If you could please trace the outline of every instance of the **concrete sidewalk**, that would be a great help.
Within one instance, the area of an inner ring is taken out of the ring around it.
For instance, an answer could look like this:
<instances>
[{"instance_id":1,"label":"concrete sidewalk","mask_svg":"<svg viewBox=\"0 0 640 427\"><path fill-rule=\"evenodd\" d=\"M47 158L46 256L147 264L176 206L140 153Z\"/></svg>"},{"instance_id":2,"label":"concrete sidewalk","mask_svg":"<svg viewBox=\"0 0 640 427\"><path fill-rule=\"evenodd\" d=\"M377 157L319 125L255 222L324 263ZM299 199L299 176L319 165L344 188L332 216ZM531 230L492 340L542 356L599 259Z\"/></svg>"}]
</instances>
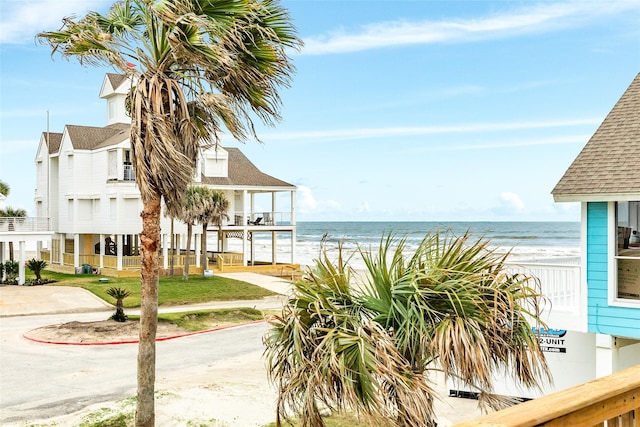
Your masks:
<instances>
[{"instance_id":1,"label":"concrete sidewalk","mask_svg":"<svg viewBox=\"0 0 640 427\"><path fill-rule=\"evenodd\" d=\"M25 286L5 285L0 287L0 317L68 313L92 312L113 310L115 308L88 291L78 287L52 286ZM247 272L220 274L218 276L244 281L267 289L285 296L289 291L289 284L286 280L270 276ZM235 301L223 301L199 304L188 307L190 309L221 308L247 306L262 309L277 309L282 307L285 298L278 296L257 300ZM185 311L185 305L166 308L159 308L160 311ZM133 314L136 310L126 311Z\"/></svg>"}]
</instances>

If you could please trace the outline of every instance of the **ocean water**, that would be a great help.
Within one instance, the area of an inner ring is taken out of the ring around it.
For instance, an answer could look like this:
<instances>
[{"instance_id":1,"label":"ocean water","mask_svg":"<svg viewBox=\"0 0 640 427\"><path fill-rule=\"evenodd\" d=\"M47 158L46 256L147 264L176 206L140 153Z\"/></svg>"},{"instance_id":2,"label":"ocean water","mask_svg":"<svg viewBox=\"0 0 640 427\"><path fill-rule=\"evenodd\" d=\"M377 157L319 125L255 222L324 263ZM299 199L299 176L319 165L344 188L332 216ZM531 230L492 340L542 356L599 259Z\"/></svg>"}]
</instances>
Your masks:
<instances>
[{"instance_id":1,"label":"ocean water","mask_svg":"<svg viewBox=\"0 0 640 427\"><path fill-rule=\"evenodd\" d=\"M580 222L574 222L298 222L294 262L304 265L310 265L320 256L322 237L330 257L335 257L339 243L349 254L359 247L375 249L379 244L382 237L391 234L400 238L406 238L407 251L414 249L427 234L437 231L451 233L458 237L468 231L471 235L471 240L489 240L489 245L501 253L511 250L510 260L516 261L579 257L580 241ZM271 260L271 240L269 234L257 234L254 245L257 260ZM277 262L289 262L291 258L289 234L278 235ZM237 239L230 239L229 250L241 250L241 242ZM361 261L355 256L352 263L355 268L363 268Z\"/></svg>"}]
</instances>

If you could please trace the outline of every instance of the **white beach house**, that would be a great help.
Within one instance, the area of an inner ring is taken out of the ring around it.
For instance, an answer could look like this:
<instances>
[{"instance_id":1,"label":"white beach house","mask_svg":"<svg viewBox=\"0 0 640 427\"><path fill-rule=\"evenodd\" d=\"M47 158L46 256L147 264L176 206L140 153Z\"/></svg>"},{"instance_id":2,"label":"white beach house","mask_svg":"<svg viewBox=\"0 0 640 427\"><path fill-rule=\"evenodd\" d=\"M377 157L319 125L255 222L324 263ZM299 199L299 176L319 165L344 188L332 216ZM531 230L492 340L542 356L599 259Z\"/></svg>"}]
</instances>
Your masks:
<instances>
[{"instance_id":1,"label":"white beach house","mask_svg":"<svg viewBox=\"0 0 640 427\"><path fill-rule=\"evenodd\" d=\"M131 86L131 80L123 75L106 74L99 96L106 101L106 127L66 125L62 133L43 132L35 158L37 177L35 195L36 216L50 219L53 234L51 245L46 249L39 248L41 256L53 266L71 268L78 272L99 271L103 274L120 275L139 274L138 234L141 230L140 214L142 205L132 166L129 136L130 120L125 111L125 98ZM220 146L201 153L193 184L207 186L224 192L230 203L228 215L221 228L212 225L206 234L220 238L222 250L217 253L217 243L204 248L214 268L247 267L259 265L292 264L296 238L295 209L296 187L260 171L239 149ZM186 226L178 221L162 217L160 268L169 269L172 243L183 251L186 240ZM257 259L253 243L257 235L271 244L270 259ZM186 261L182 251L173 260L177 267L189 261L193 272L201 270L200 257L194 255ZM192 251L199 254L201 228L195 225ZM233 239L242 244L231 245L237 248L233 253L228 253L229 243ZM278 259L279 249L284 249L289 259Z\"/></svg>"}]
</instances>

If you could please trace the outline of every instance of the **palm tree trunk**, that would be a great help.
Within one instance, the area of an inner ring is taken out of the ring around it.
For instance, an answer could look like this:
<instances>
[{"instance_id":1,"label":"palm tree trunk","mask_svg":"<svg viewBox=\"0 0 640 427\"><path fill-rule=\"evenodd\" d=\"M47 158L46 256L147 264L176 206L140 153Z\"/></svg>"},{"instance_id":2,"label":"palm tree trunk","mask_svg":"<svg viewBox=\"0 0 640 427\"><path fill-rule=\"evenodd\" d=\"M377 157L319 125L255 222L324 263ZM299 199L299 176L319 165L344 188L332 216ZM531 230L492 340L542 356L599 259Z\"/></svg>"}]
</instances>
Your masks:
<instances>
[{"instance_id":1,"label":"palm tree trunk","mask_svg":"<svg viewBox=\"0 0 640 427\"><path fill-rule=\"evenodd\" d=\"M171 247L170 254L170 276L173 277L174 275L174 265L175 249L175 245L174 224L174 219L172 216L171 221L171 236L170 243Z\"/></svg>"},{"instance_id":2,"label":"palm tree trunk","mask_svg":"<svg viewBox=\"0 0 640 427\"><path fill-rule=\"evenodd\" d=\"M183 280L188 280L189 268L189 260L191 252L190 249L192 237L192 227L193 227L191 223L187 223L187 235L186 250L186 254L184 263L183 276Z\"/></svg>"},{"instance_id":3,"label":"palm tree trunk","mask_svg":"<svg viewBox=\"0 0 640 427\"><path fill-rule=\"evenodd\" d=\"M208 266L207 245L207 231L208 223L203 223L203 230L201 244L202 255L201 262L203 273L204 275L204 270L206 270Z\"/></svg>"},{"instance_id":4,"label":"palm tree trunk","mask_svg":"<svg viewBox=\"0 0 640 427\"><path fill-rule=\"evenodd\" d=\"M157 192L153 197L145 201L142 213L142 231L140 236L141 244L141 295L139 343L137 367L137 404L134 424L138 427L153 427L155 423L154 393L155 381L155 371L156 349L155 345L157 325L158 299L158 250L160 238L160 226L161 196Z\"/></svg>"}]
</instances>

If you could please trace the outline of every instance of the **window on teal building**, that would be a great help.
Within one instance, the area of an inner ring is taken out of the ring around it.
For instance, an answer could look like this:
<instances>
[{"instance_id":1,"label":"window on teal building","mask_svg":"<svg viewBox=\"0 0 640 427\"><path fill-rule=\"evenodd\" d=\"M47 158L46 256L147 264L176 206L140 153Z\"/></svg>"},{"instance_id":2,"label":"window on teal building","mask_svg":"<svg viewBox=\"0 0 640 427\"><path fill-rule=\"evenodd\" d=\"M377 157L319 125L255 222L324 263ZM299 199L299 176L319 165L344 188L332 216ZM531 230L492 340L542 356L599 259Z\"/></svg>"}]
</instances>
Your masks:
<instances>
[{"instance_id":1,"label":"window on teal building","mask_svg":"<svg viewBox=\"0 0 640 427\"><path fill-rule=\"evenodd\" d=\"M617 285L616 298L621 299L636 300L640 301L640 201L630 201L616 203L616 214L617 236L615 255L617 278Z\"/></svg>"}]
</instances>

